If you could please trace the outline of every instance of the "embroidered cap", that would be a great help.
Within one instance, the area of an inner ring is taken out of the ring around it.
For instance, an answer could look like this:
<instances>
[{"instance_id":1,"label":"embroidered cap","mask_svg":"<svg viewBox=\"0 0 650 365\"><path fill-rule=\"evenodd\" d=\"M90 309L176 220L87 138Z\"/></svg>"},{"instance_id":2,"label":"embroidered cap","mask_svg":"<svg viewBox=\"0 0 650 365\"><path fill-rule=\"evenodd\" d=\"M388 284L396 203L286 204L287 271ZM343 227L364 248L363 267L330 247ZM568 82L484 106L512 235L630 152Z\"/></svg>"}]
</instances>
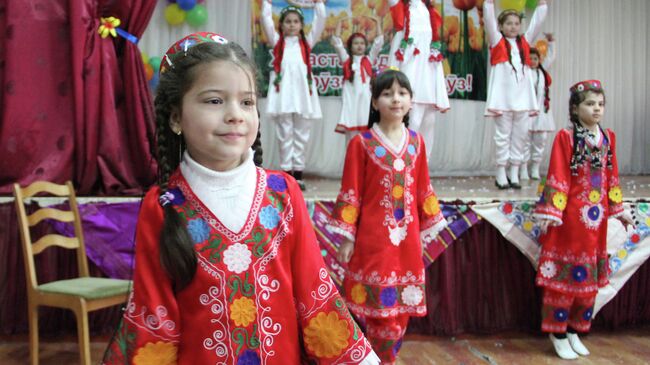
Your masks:
<instances>
[{"instance_id":1,"label":"embroidered cap","mask_svg":"<svg viewBox=\"0 0 650 365\"><path fill-rule=\"evenodd\" d=\"M290 12L297 12L301 19L304 19L304 15L301 9L300 8L295 6L289 5L281 10L280 15L283 16L284 16L285 13Z\"/></svg>"},{"instance_id":2,"label":"embroidered cap","mask_svg":"<svg viewBox=\"0 0 650 365\"><path fill-rule=\"evenodd\" d=\"M219 34L210 32L198 32L189 35L177 41L171 46L163 57L162 60L159 73L162 74L170 68L173 68L174 63L181 57L185 56L188 50L194 46L203 43L211 42L221 44L227 44L229 41Z\"/></svg>"},{"instance_id":3,"label":"embroidered cap","mask_svg":"<svg viewBox=\"0 0 650 365\"><path fill-rule=\"evenodd\" d=\"M598 90L602 89L601 81L597 80L585 80L587 81L582 81L577 83L570 88L570 92L573 93L594 90L598 89Z\"/></svg>"}]
</instances>

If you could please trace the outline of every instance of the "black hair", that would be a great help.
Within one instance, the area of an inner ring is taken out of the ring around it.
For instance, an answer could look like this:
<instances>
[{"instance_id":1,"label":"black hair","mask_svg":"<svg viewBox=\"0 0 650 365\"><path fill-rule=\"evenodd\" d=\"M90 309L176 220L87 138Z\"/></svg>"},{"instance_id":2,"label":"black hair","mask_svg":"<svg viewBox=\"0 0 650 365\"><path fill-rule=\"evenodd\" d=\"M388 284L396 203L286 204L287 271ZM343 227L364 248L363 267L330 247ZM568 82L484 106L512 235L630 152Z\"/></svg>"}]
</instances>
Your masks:
<instances>
[{"instance_id":1,"label":"black hair","mask_svg":"<svg viewBox=\"0 0 650 365\"><path fill-rule=\"evenodd\" d=\"M572 175L577 175L578 171L578 166L583 164L591 154L591 160L593 168L602 168L601 160L598 157L601 151L594 147L591 152L587 150L585 140L587 133L586 128L581 125L577 112L575 111L581 103L585 101L588 93L603 95L603 99L605 102L605 94L603 88L593 88L588 90L572 92L570 96L569 107L570 120L573 125L573 150L570 162L570 168ZM607 167L612 169L612 153L607 133L604 132L599 124L598 126L605 141L603 145L606 149L605 153L607 157Z\"/></svg>"},{"instance_id":2,"label":"black hair","mask_svg":"<svg viewBox=\"0 0 650 365\"><path fill-rule=\"evenodd\" d=\"M536 48L530 48L530 55L536 55L539 61L537 66L542 73L545 80L550 79L550 77L548 73L543 66L541 58L541 52ZM545 81L544 94L544 112L548 112L550 107L550 85Z\"/></svg>"},{"instance_id":3,"label":"black hair","mask_svg":"<svg viewBox=\"0 0 650 365\"><path fill-rule=\"evenodd\" d=\"M371 80L371 94L372 100L377 100L383 91L392 87L394 81L397 81L400 86L406 88L411 96L412 98L413 92L408 77L401 71L390 69L386 69ZM380 122L380 112L374 108L371 101L368 124L368 128L370 128L376 123ZM403 117L403 122L407 128L409 124L409 115L408 113Z\"/></svg>"},{"instance_id":4,"label":"black hair","mask_svg":"<svg viewBox=\"0 0 650 365\"><path fill-rule=\"evenodd\" d=\"M177 57L171 67L161 74L154 101L156 117L156 133L157 141L154 153L158 162L158 184L163 192L167 190L167 184L170 176L178 167L186 147L183 137L173 132L170 126L170 118L173 112L181 112L183 96L192 86L197 77L197 66L216 61L229 61L247 71L251 76L254 89L257 90L257 73L255 65L238 44L231 42L224 44L205 42L189 48L182 57ZM163 267L173 283L175 291L179 291L190 283L196 271L197 259L192 240L183 221L171 203L164 207L164 221L160 241L160 259ZM253 144L255 164L259 166L262 162L261 134L258 128L257 138Z\"/></svg>"}]
</instances>

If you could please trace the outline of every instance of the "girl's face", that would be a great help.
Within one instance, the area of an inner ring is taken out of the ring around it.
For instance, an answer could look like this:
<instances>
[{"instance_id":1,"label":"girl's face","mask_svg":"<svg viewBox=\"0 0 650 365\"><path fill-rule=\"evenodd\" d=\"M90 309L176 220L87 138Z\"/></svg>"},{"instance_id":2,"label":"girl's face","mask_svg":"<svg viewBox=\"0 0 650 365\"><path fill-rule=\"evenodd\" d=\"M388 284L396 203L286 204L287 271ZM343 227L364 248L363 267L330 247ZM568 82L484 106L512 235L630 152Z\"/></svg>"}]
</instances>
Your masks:
<instances>
[{"instance_id":1,"label":"girl's face","mask_svg":"<svg viewBox=\"0 0 650 365\"><path fill-rule=\"evenodd\" d=\"M597 125L602 119L605 109L605 102L603 94L587 91L585 100L578 105L573 107L574 113L577 113L578 118L582 125L589 129L591 129Z\"/></svg>"},{"instance_id":2,"label":"girl's face","mask_svg":"<svg viewBox=\"0 0 650 365\"><path fill-rule=\"evenodd\" d=\"M520 33L521 22L519 17L513 14L507 16L502 24L500 24L500 29L506 37L511 38L517 37Z\"/></svg>"},{"instance_id":3,"label":"girl's face","mask_svg":"<svg viewBox=\"0 0 650 365\"><path fill-rule=\"evenodd\" d=\"M411 108L412 101L411 103L412 96L407 88L401 86L397 80L394 81L390 88L382 90L378 98L372 100L372 104L375 109L379 111L380 117L380 123L401 123Z\"/></svg>"},{"instance_id":4,"label":"girl's face","mask_svg":"<svg viewBox=\"0 0 650 365\"><path fill-rule=\"evenodd\" d=\"M249 71L229 61L215 61L195 66L195 82L182 98L181 110L173 111L170 118L170 126L174 132L182 131L188 152L195 161L208 168L217 171L229 170L241 164L245 154L251 147L256 137L259 126L259 120L256 107L256 91L253 77Z\"/></svg>"},{"instance_id":5,"label":"girl's face","mask_svg":"<svg viewBox=\"0 0 650 365\"><path fill-rule=\"evenodd\" d=\"M284 36L298 36L303 25L298 14L294 12L288 12L285 17L281 25L282 32Z\"/></svg>"},{"instance_id":6,"label":"girl's face","mask_svg":"<svg viewBox=\"0 0 650 365\"><path fill-rule=\"evenodd\" d=\"M531 68L535 69L539 67L540 61L539 56L536 54L532 53L530 54L531 64Z\"/></svg>"},{"instance_id":7,"label":"girl's face","mask_svg":"<svg viewBox=\"0 0 650 365\"><path fill-rule=\"evenodd\" d=\"M366 42L364 38L360 37L355 37L352 42L351 45L351 53L358 56L360 55L364 55L366 51Z\"/></svg>"}]
</instances>

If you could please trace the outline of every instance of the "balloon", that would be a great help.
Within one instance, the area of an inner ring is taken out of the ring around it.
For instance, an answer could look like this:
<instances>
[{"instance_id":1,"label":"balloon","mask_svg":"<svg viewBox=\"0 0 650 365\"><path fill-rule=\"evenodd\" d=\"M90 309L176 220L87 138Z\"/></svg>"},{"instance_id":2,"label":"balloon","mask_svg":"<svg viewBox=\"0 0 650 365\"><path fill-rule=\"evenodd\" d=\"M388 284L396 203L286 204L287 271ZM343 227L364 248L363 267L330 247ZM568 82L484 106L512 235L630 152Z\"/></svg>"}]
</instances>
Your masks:
<instances>
[{"instance_id":1,"label":"balloon","mask_svg":"<svg viewBox=\"0 0 650 365\"><path fill-rule=\"evenodd\" d=\"M154 57L150 57L149 62L148 62L152 67L154 71L154 72L156 75L159 71L161 62L161 58L156 56Z\"/></svg>"},{"instance_id":2,"label":"balloon","mask_svg":"<svg viewBox=\"0 0 650 365\"><path fill-rule=\"evenodd\" d=\"M186 12L180 8L178 4L169 4L165 9L165 18L169 24L173 26L182 24L185 20L186 16Z\"/></svg>"},{"instance_id":3,"label":"balloon","mask_svg":"<svg viewBox=\"0 0 650 365\"><path fill-rule=\"evenodd\" d=\"M154 70L152 66L150 64L146 64L144 65L146 77L147 80L151 80L154 74Z\"/></svg>"},{"instance_id":4,"label":"balloon","mask_svg":"<svg viewBox=\"0 0 650 365\"><path fill-rule=\"evenodd\" d=\"M177 0L176 2L180 8L186 11L188 11L192 9L196 4L196 0Z\"/></svg>"},{"instance_id":5,"label":"balloon","mask_svg":"<svg viewBox=\"0 0 650 365\"><path fill-rule=\"evenodd\" d=\"M149 62L149 56L145 51L141 51L141 57L144 64L150 63Z\"/></svg>"},{"instance_id":6,"label":"balloon","mask_svg":"<svg viewBox=\"0 0 650 365\"><path fill-rule=\"evenodd\" d=\"M546 40L542 39L539 39L535 44L535 48L539 51L541 58L545 58L547 54L548 48L548 44Z\"/></svg>"},{"instance_id":7,"label":"balloon","mask_svg":"<svg viewBox=\"0 0 650 365\"><path fill-rule=\"evenodd\" d=\"M499 6L501 10L512 9L517 10L515 11L521 12L523 11L527 0L500 0Z\"/></svg>"},{"instance_id":8,"label":"balloon","mask_svg":"<svg viewBox=\"0 0 650 365\"><path fill-rule=\"evenodd\" d=\"M206 9L204 5L197 4L194 8L187 12L186 20L188 24L194 27L198 27L203 25L206 23L208 14Z\"/></svg>"},{"instance_id":9,"label":"balloon","mask_svg":"<svg viewBox=\"0 0 650 365\"><path fill-rule=\"evenodd\" d=\"M158 74L154 74L152 78L149 81L149 85L152 91L155 91L156 87L157 88L159 81L159 76Z\"/></svg>"},{"instance_id":10,"label":"balloon","mask_svg":"<svg viewBox=\"0 0 650 365\"><path fill-rule=\"evenodd\" d=\"M526 3L526 8L530 10L534 10L537 6L538 0L527 0Z\"/></svg>"}]
</instances>

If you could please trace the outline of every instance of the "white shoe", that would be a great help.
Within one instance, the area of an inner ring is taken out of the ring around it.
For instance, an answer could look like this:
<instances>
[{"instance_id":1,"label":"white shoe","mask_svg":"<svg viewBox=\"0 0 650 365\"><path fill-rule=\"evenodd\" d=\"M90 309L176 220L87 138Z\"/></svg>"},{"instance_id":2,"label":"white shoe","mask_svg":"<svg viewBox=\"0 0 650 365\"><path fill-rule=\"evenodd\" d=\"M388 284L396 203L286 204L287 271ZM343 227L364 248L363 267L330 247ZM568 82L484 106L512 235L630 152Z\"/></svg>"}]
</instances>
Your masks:
<instances>
[{"instance_id":1,"label":"white shoe","mask_svg":"<svg viewBox=\"0 0 650 365\"><path fill-rule=\"evenodd\" d=\"M534 161L531 165L530 177L534 180L539 180L540 178L539 170L540 166L539 163L535 162Z\"/></svg>"},{"instance_id":2,"label":"white shoe","mask_svg":"<svg viewBox=\"0 0 650 365\"><path fill-rule=\"evenodd\" d=\"M567 337L572 349L574 350L574 352L582 356L586 356L590 354L589 350L587 349L581 341L576 333L567 333Z\"/></svg>"},{"instance_id":3,"label":"white shoe","mask_svg":"<svg viewBox=\"0 0 650 365\"><path fill-rule=\"evenodd\" d=\"M557 355L561 358L567 360L571 360L578 359L579 355L573 350L569 342L568 338L560 339L556 338L552 333L548 335L553 345Z\"/></svg>"},{"instance_id":4,"label":"white shoe","mask_svg":"<svg viewBox=\"0 0 650 365\"><path fill-rule=\"evenodd\" d=\"M495 179L496 177L496 183L497 187L502 188L506 188L506 190L509 186L508 179L506 174L506 170L505 166L498 166L497 169Z\"/></svg>"},{"instance_id":5,"label":"white shoe","mask_svg":"<svg viewBox=\"0 0 650 365\"><path fill-rule=\"evenodd\" d=\"M525 181L529 180L530 178L528 172L528 168L527 163L522 163L522 165L520 165L520 170L519 172L520 180Z\"/></svg>"}]
</instances>

